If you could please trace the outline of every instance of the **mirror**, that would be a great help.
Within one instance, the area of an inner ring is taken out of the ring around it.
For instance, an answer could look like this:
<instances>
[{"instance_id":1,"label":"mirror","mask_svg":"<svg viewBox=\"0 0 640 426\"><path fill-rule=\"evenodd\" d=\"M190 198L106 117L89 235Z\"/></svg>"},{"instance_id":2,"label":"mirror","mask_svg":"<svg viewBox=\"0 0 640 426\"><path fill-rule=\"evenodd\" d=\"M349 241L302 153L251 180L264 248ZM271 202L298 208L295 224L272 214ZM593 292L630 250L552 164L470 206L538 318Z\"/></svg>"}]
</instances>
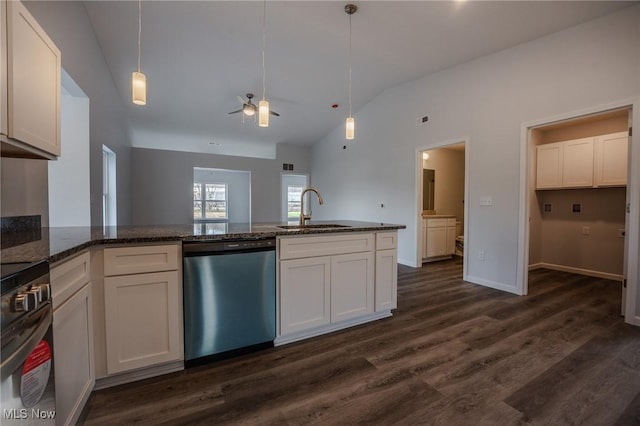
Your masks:
<instances>
[{"instance_id":1,"label":"mirror","mask_svg":"<svg viewBox=\"0 0 640 426\"><path fill-rule=\"evenodd\" d=\"M435 170L429 169L423 169L423 210L428 210L432 211L435 210L434 198L435 186Z\"/></svg>"}]
</instances>

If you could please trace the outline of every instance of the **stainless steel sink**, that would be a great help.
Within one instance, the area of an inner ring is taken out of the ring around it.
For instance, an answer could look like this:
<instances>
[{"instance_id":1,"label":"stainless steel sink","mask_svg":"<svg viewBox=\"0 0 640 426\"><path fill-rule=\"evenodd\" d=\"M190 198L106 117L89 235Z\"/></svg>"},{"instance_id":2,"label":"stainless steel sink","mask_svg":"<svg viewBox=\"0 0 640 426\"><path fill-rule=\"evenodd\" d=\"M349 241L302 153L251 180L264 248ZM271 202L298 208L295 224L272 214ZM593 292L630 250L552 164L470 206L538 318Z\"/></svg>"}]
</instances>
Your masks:
<instances>
[{"instance_id":1,"label":"stainless steel sink","mask_svg":"<svg viewBox=\"0 0 640 426\"><path fill-rule=\"evenodd\" d=\"M284 225L276 226L279 228L289 230L317 229L327 229L342 228L346 228L351 227L347 225L333 224L317 224L295 225Z\"/></svg>"}]
</instances>

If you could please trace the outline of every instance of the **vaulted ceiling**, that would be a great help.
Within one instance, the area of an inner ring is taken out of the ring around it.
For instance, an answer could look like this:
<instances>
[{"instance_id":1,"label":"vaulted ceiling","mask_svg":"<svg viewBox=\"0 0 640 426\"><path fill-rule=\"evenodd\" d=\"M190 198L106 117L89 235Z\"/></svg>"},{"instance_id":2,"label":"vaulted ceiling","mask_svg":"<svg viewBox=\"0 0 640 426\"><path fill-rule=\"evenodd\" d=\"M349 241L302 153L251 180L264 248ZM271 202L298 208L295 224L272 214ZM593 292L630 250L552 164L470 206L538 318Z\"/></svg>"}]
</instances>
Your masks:
<instances>
[{"instance_id":1,"label":"vaulted ceiling","mask_svg":"<svg viewBox=\"0 0 640 426\"><path fill-rule=\"evenodd\" d=\"M241 114L227 114L242 107L236 96L252 92L260 99L262 91L261 61L263 1L146 1L142 2L141 68L148 78L147 106L134 106L130 100L130 77L137 67L138 1L86 1L85 6L132 127L134 146L231 154L268 147L281 142L310 145L343 124L348 111L347 83L349 18L344 11L345 1L267 1L266 9L266 97L282 117L271 119L270 128L260 128L250 119L242 122ZM625 1L357 1L358 11L352 18L353 114L385 89L581 23L637 3Z\"/></svg>"}]
</instances>

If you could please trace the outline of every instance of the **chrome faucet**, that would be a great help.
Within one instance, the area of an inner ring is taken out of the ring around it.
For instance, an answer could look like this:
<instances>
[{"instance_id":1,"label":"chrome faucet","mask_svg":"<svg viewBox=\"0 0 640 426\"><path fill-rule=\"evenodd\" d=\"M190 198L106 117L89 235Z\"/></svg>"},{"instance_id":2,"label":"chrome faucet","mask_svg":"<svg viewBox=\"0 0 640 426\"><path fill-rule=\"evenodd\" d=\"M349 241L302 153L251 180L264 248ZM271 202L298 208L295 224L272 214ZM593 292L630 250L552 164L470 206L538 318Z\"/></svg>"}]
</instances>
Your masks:
<instances>
[{"instance_id":1,"label":"chrome faucet","mask_svg":"<svg viewBox=\"0 0 640 426\"><path fill-rule=\"evenodd\" d=\"M304 197L306 193L310 191L316 193L318 201L321 206L323 203L323 199L318 190L312 187L304 189L301 195L301 203L300 222L300 226L304 226L306 221L311 220L311 216L312 212L309 208L309 213L305 215L304 206Z\"/></svg>"}]
</instances>

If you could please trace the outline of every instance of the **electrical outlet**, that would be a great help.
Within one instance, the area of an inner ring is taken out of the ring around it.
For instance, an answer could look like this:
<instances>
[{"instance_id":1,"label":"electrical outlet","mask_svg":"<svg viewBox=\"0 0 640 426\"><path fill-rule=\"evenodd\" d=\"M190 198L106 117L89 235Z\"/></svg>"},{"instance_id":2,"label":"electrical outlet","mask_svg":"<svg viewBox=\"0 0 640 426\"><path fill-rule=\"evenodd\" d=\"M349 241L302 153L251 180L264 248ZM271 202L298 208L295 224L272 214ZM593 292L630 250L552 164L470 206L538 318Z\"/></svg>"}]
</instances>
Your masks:
<instances>
[{"instance_id":1,"label":"electrical outlet","mask_svg":"<svg viewBox=\"0 0 640 426\"><path fill-rule=\"evenodd\" d=\"M583 226L582 229L582 235L586 236L590 235L590 227L588 226Z\"/></svg>"},{"instance_id":2,"label":"electrical outlet","mask_svg":"<svg viewBox=\"0 0 640 426\"><path fill-rule=\"evenodd\" d=\"M490 196L482 196L484 197L480 197L480 205L483 206L491 206L492 204L492 197Z\"/></svg>"},{"instance_id":3,"label":"electrical outlet","mask_svg":"<svg viewBox=\"0 0 640 426\"><path fill-rule=\"evenodd\" d=\"M484 261L485 259L485 252L483 251L479 251L478 254L478 258L480 261Z\"/></svg>"}]
</instances>

